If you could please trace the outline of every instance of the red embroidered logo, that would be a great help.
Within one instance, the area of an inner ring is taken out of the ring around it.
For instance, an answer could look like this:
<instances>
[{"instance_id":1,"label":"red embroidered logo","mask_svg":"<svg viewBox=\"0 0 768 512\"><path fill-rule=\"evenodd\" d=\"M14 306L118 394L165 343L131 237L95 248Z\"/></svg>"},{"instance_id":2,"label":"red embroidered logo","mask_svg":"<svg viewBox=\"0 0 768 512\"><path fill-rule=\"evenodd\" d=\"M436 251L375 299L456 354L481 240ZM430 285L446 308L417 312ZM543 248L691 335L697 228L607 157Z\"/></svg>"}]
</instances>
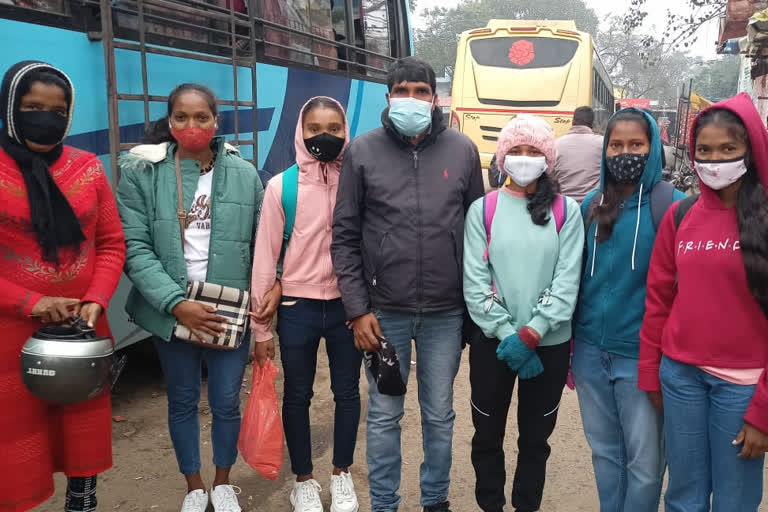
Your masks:
<instances>
[{"instance_id":1,"label":"red embroidered logo","mask_svg":"<svg viewBox=\"0 0 768 512\"><path fill-rule=\"evenodd\" d=\"M447 170L447 169L443 171L443 175L446 180L449 178L449 174Z\"/></svg>"}]
</instances>

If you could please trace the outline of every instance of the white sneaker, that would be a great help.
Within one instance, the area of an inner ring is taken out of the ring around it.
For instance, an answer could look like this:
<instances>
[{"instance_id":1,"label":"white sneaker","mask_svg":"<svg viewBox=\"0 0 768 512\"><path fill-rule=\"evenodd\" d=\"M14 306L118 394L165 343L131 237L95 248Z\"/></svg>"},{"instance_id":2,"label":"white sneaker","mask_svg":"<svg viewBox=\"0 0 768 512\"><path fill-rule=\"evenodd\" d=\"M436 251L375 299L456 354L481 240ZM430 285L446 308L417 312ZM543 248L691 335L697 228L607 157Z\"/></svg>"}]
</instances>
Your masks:
<instances>
[{"instance_id":1,"label":"white sneaker","mask_svg":"<svg viewBox=\"0 0 768 512\"><path fill-rule=\"evenodd\" d=\"M209 502L209 495L203 490L196 490L189 493L185 498L182 505L181 512L205 512Z\"/></svg>"},{"instance_id":2,"label":"white sneaker","mask_svg":"<svg viewBox=\"0 0 768 512\"><path fill-rule=\"evenodd\" d=\"M233 487L230 485L219 485L212 489L210 496L215 512L241 512L241 507L239 506L238 499Z\"/></svg>"},{"instance_id":3,"label":"white sneaker","mask_svg":"<svg viewBox=\"0 0 768 512\"><path fill-rule=\"evenodd\" d=\"M320 498L321 487L316 480L312 479L304 482L296 482L290 496L290 501L293 507L293 512L323 512L323 507Z\"/></svg>"},{"instance_id":4,"label":"white sneaker","mask_svg":"<svg viewBox=\"0 0 768 512\"><path fill-rule=\"evenodd\" d=\"M332 502L330 512L358 512L359 508L358 500L356 495L352 478L349 472L343 472L339 475L331 475L330 489L332 498Z\"/></svg>"}]
</instances>

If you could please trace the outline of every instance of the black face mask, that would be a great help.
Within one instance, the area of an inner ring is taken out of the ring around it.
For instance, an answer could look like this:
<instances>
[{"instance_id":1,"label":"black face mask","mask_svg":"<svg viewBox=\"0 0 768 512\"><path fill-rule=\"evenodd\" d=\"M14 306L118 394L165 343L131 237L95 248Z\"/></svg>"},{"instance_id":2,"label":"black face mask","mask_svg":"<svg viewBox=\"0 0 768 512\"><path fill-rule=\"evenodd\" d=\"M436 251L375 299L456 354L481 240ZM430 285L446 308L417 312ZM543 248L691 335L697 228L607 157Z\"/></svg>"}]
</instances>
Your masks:
<instances>
[{"instance_id":1,"label":"black face mask","mask_svg":"<svg viewBox=\"0 0 768 512\"><path fill-rule=\"evenodd\" d=\"M67 118L54 112L44 111L28 111L17 113L18 119L18 125L23 139L42 145L51 145L60 143L64 137L68 122Z\"/></svg>"},{"instance_id":2,"label":"black face mask","mask_svg":"<svg viewBox=\"0 0 768 512\"><path fill-rule=\"evenodd\" d=\"M618 184L633 184L639 181L645 169L650 154L635 154L625 153L612 157L606 157L606 165L607 169L611 175Z\"/></svg>"},{"instance_id":3,"label":"black face mask","mask_svg":"<svg viewBox=\"0 0 768 512\"><path fill-rule=\"evenodd\" d=\"M306 148L313 157L322 162L329 162L335 160L344 148L345 140L346 139L334 136L328 133L321 134L304 140Z\"/></svg>"}]
</instances>

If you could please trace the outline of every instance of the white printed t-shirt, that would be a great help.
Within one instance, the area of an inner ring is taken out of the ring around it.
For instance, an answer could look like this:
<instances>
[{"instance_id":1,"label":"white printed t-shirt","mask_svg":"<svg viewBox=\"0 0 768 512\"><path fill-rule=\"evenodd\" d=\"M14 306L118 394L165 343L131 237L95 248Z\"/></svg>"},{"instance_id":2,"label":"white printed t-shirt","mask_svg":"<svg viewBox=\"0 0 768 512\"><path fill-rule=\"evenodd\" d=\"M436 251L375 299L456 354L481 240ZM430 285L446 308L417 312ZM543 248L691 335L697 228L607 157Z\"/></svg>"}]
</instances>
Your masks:
<instances>
[{"instance_id":1,"label":"white printed t-shirt","mask_svg":"<svg viewBox=\"0 0 768 512\"><path fill-rule=\"evenodd\" d=\"M211 231L211 193L214 170L213 170L199 177L194 200L187 216L187 227L185 233L186 241L184 251L187 270L187 277L189 281L205 281L207 273Z\"/></svg>"}]
</instances>

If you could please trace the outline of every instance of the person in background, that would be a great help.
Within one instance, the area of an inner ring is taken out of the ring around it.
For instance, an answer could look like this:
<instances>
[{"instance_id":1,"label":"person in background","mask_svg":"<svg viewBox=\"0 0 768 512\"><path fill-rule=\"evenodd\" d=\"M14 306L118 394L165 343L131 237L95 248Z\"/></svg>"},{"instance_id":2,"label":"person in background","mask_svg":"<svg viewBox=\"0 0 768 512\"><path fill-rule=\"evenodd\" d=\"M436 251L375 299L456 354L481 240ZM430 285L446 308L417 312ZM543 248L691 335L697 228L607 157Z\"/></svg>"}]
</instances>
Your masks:
<instances>
[{"instance_id":1,"label":"person in background","mask_svg":"<svg viewBox=\"0 0 768 512\"><path fill-rule=\"evenodd\" d=\"M641 333L639 386L664 413L669 482L665 498L666 512L709 511L758 511L763 495L764 454L768 448L768 216L768 136L751 98L745 93L704 110L693 123L691 157L700 180L701 196L688 198L669 211L661 224L649 271L646 312Z\"/></svg>"},{"instance_id":2,"label":"person in background","mask_svg":"<svg viewBox=\"0 0 768 512\"><path fill-rule=\"evenodd\" d=\"M566 383L570 360L571 322L578 294L584 242L584 227L578 203L555 193L551 179L545 172L554 160L554 135L549 125L541 119L523 114L511 121L501 132L496 157L509 181L498 193L495 212L488 214L490 195L474 202L466 217L464 262L464 296L473 321L480 327L484 335L472 341L470 348L470 375L472 416L475 432L472 442L472 460L476 475L475 493L478 505L485 512L501 512L505 504L504 492L506 476L503 446L508 414L516 378L519 378L518 404L519 452L512 492L512 506L519 512L539 511L543 495L547 460L550 454L548 439L554 430L563 389Z\"/></svg>"},{"instance_id":3,"label":"person in background","mask_svg":"<svg viewBox=\"0 0 768 512\"><path fill-rule=\"evenodd\" d=\"M53 472L64 472L68 478L64 510L68 512L88 512L96 510L96 475L112 467L110 389L90 400L72 405L52 405L29 393L22 380L18 360L24 343L42 326L64 323L79 315L99 336L111 336L104 313L120 279L125 258L124 236L110 185L97 156L62 144L72 123L74 108L74 88L69 78L60 70L42 62L24 61L12 66L6 73L0 89L0 118L4 124L0 138L0 227L0 323L5 334L0 347L0 446L0 510L18 512L34 509L54 493Z\"/></svg>"},{"instance_id":4,"label":"person in background","mask_svg":"<svg viewBox=\"0 0 768 512\"><path fill-rule=\"evenodd\" d=\"M601 188L589 194L582 205L582 214L586 221L586 260L574 324L574 351L572 367L585 434L592 451L592 459L602 512L657 512L665 468L663 441L663 416L653 406L645 393L638 390L639 333L645 309L646 279L656 232L654 213L655 188L669 186L662 183L662 147L656 123L651 116L639 110L630 108L620 111L611 118L606 131L602 168ZM668 208L672 201L684 197L681 192L670 190Z\"/></svg>"},{"instance_id":5,"label":"person in background","mask_svg":"<svg viewBox=\"0 0 768 512\"><path fill-rule=\"evenodd\" d=\"M167 385L169 428L180 471L186 477L188 493L182 504L181 512L204 512L210 502L201 474L198 409L200 399L202 362L205 358L208 375L208 395L213 421L211 429L216 473L209 498L216 512L239 512L241 508L228 477L237 457L237 444L240 428L240 393L245 366L248 361L250 333L246 332L237 350L219 350L178 340L171 335L177 322L189 328L193 335L201 339L203 334L218 336L226 320L212 308L186 299L187 282L202 281L248 290L253 258L253 243L263 191L257 171L216 133L219 118L215 95L206 87L198 84L182 84L171 92L167 105L167 116L154 123L145 137L146 144L134 148L120 159L122 174L117 193L118 205L126 235L127 255L125 270L133 285L125 309L138 325L153 335ZM178 154L179 159L185 209L188 213L183 246L177 213L178 199L175 159Z\"/></svg>"},{"instance_id":6,"label":"person in background","mask_svg":"<svg viewBox=\"0 0 768 512\"><path fill-rule=\"evenodd\" d=\"M359 388L361 354L355 347L353 332L348 329L336 277L331 260L331 226L344 150L349 140L349 128L343 108L337 101L327 97L314 97L302 108L295 136L297 166L279 174L271 180L266 190L255 249L259 257L254 262L251 291L254 316L255 359L260 364L275 355L275 345L270 326L277 304L280 353L284 375L283 420L293 473L297 476L290 499L294 512L322 512L321 489L313 474L309 408L312 397L320 339L324 337L330 367L331 385L336 405L334 428L334 454L330 484L332 512L357 512L359 507L349 467L352 465L361 410ZM294 221L289 241L285 247L284 233L289 216ZM289 187L297 199L290 205L282 203ZM279 283L283 297L270 297L270 291ZM278 282L278 268L282 262L282 273Z\"/></svg>"},{"instance_id":7,"label":"person in background","mask_svg":"<svg viewBox=\"0 0 768 512\"><path fill-rule=\"evenodd\" d=\"M573 126L567 134L559 138L555 143L556 161L551 173L552 178L559 186L561 192L581 204L588 193L596 189L600 185L601 163L603 152L603 137L593 132L594 112L592 108L584 106L576 108L573 118Z\"/></svg>"},{"instance_id":8,"label":"person in background","mask_svg":"<svg viewBox=\"0 0 768 512\"><path fill-rule=\"evenodd\" d=\"M491 189L499 188L504 185L505 180L506 176L500 169L497 163L497 158L494 154L489 165L489 170L488 174L489 180L489 185Z\"/></svg>"},{"instance_id":9,"label":"person in background","mask_svg":"<svg viewBox=\"0 0 768 512\"><path fill-rule=\"evenodd\" d=\"M669 145L670 143L668 129L670 122L668 118L660 118L658 121L658 125L660 132L660 137L663 145Z\"/></svg>"},{"instance_id":10,"label":"person in background","mask_svg":"<svg viewBox=\"0 0 768 512\"><path fill-rule=\"evenodd\" d=\"M403 380L407 384L414 338L418 355L417 373L421 411L424 458L420 471L421 503L426 512L449 511L448 503L454 418L453 385L461 357L464 308L462 289L462 263L465 211L484 191L478 149L467 137L444 126L442 113L437 106L435 71L424 61L409 56L394 63L388 75L388 108L382 113L382 127L355 139L347 149L342 168L333 225L332 256L346 313L354 332L355 344L362 351L375 352L381 348L380 341L384 337L399 355ZM367 421L367 455L372 512L390 512L398 509L401 474L401 420L404 414L404 396L381 395L369 370L370 393Z\"/></svg>"}]
</instances>

